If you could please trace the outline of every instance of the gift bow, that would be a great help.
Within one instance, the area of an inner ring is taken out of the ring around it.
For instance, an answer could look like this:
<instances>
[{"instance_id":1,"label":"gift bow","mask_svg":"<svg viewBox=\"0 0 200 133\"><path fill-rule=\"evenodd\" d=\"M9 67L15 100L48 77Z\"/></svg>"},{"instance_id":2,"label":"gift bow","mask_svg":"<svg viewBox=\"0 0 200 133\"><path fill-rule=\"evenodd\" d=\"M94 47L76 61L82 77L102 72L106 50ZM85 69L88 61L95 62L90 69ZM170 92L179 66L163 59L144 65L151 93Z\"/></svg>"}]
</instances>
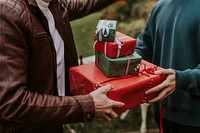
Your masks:
<instances>
[{"instance_id":1,"label":"gift bow","mask_svg":"<svg viewBox=\"0 0 200 133\"><path fill-rule=\"evenodd\" d=\"M131 38L128 36L120 36L122 37L115 38L115 41L118 46L118 49L116 57L119 57L121 52L122 45L125 45L122 43L124 42L119 40L124 39Z\"/></svg>"},{"instance_id":2,"label":"gift bow","mask_svg":"<svg viewBox=\"0 0 200 133\"><path fill-rule=\"evenodd\" d=\"M117 43L118 47L116 58L117 57L121 56L120 55L122 45L123 45L121 41L118 40L120 39L115 38L115 42Z\"/></svg>"},{"instance_id":3,"label":"gift bow","mask_svg":"<svg viewBox=\"0 0 200 133\"><path fill-rule=\"evenodd\" d=\"M110 31L109 32L110 27L113 27L113 24L109 22L107 22L103 20L104 21L100 21L99 27L96 29L95 33L98 34L99 34L99 40L102 41L102 36L107 37L108 36Z\"/></svg>"}]
</instances>

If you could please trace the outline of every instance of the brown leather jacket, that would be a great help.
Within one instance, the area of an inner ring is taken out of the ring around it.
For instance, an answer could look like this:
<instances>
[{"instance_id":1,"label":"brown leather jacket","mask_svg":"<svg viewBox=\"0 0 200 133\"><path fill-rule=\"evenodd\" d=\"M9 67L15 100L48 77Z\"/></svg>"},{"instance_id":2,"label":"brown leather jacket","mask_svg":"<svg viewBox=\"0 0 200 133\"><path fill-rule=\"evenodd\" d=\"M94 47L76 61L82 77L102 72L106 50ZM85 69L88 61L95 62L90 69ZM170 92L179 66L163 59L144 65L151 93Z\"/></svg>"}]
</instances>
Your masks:
<instances>
[{"instance_id":1,"label":"brown leather jacket","mask_svg":"<svg viewBox=\"0 0 200 133\"><path fill-rule=\"evenodd\" d=\"M67 97L57 97L56 55L54 45L48 28L48 24L46 19L36 4L35 0L0 0L0 133L60 133L63 131L62 124L77 122L84 122L91 121L94 116L94 104L91 95ZM50 9L55 18L56 26L65 43L66 78L66 91L69 95L69 88L68 71L70 67L78 64L76 51L73 37L70 25L70 21L84 16L88 14L103 8L114 2L116 0L52 0L50 3Z\"/></svg>"}]
</instances>

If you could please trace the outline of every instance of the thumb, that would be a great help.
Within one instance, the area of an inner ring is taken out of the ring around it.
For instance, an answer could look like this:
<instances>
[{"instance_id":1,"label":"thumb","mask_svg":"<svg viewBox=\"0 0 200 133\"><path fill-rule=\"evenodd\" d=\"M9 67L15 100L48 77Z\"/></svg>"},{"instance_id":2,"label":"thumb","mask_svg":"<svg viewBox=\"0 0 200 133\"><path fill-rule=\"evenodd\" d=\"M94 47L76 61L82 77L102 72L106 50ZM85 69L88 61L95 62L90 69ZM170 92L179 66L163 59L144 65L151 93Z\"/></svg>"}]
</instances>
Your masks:
<instances>
[{"instance_id":1,"label":"thumb","mask_svg":"<svg viewBox=\"0 0 200 133\"><path fill-rule=\"evenodd\" d=\"M102 86L102 87L98 89L100 93L102 93L107 94L109 90L112 90L110 89L114 88L114 86L110 84L106 84L108 85Z\"/></svg>"},{"instance_id":2,"label":"thumb","mask_svg":"<svg viewBox=\"0 0 200 133\"><path fill-rule=\"evenodd\" d=\"M161 70L157 70L153 73L158 74L162 74L166 75L167 74L172 74L176 72L172 69L163 69Z\"/></svg>"}]
</instances>

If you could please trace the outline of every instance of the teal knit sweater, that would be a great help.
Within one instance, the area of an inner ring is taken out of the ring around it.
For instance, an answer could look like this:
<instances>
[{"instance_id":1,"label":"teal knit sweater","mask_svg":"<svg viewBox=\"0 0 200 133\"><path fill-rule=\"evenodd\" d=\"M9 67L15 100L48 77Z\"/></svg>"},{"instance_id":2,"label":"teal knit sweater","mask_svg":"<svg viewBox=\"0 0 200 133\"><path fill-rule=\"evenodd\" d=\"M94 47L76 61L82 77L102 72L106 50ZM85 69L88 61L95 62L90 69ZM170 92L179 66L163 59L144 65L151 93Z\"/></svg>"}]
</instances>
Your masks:
<instances>
[{"instance_id":1,"label":"teal knit sweater","mask_svg":"<svg viewBox=\"0 0 200 133\"><path fill-rule=\"evenodd\" d=\"M136 52L141 55L144 59L149 61L164 68L171 68L176 70L176 88L175 92L166 99L165 98L164 105L165 111L164 118L176 122L180 124L184 124L190 126L195 126L200 127L200 0L159 0L155 5L147 21L146 26L142 34L138 37L136 49ZM158 111L158 104L154 104L155 111Z\"/></svg>"}]
</instances>

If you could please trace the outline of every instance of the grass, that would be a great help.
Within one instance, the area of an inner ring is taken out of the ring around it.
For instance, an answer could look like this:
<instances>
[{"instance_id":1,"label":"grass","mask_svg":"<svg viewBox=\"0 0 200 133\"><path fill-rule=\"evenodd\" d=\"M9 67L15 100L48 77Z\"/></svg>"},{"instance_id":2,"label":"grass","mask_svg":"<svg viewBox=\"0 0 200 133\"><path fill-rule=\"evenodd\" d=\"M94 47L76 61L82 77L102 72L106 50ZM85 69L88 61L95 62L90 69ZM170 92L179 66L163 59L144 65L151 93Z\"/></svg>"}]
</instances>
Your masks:
<instances>
[{"instance_id":1,"label":"grass","mask_svg":"<svg viewBox=\"0 0 200 133\"><path fill-rule=\"evenodd\" d=\"M71 128L75 130L76 132L77 133L126 133L134 131L139 131L140 127L141 120L140 116L141 116L140 112L140 108L139 106L135 108L130 110L128 114L124 120L120 120L120 118L118 118L109 123L110 122L106 122L103 120L99 119L95 119L91 122L88 123L70 124ZM147 124L147 129L153 129L157 128L157 127L154 120L150 118L154 117L153 116L152 110L151 112L151 107L149 107L148 112L148 116L147 120L148 126ZM65 127L65 133L72 133L70 132L69 132Z\"/></svg>"},{"instance_id":2,"label":"grass","mask_svg":"<svg viewBox=\"0 0 200 133\"><path fill-rule=\"evenodd\" d=\"M82 55L84 57L89 56L94 54L93 44L94 42L94 36L96 27L98 22L102 15L102 12L98 12L93 14L92 14L83 18L76 20L72 22L71 23L73 32L76 45L77 51L79 56Z\"/></svg>"}]
</instances>

